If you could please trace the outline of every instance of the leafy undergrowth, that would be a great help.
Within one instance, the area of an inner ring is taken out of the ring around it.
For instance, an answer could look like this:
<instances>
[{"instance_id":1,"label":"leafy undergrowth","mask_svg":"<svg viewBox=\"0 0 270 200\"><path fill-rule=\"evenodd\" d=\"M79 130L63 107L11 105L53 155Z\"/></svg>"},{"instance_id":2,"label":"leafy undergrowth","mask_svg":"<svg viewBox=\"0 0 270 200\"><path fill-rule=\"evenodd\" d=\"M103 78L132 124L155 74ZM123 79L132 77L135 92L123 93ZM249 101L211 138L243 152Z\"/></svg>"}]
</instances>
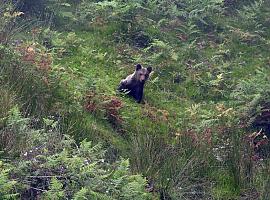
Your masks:
<instances>
[{"instance_id":1,"label":"leafy undergrowth","mask_svg":"<svg viewBox=\"0 0 270 200\"><path fill-rule=\"evenodd\" d=\"M70 134L79 146L69 151L58 151L48 159L53 162L60 162L66 171L60 173L56 165L50 165L49 171L54 171L53 178L45 177L42 195L49 199L54 195L70 197L68 191L70 179L76 179L85 174L74 175L77 166L70 173L68 169L77 155L81 163L85 156L80 154L87 143L81 142L87 139L95 143L102 142L108 149L105 155L92 165L90 171L80 185L86 185L96 166L103 169L100 163L102 159L108 160L116 165L116 172L101 174L107 181L78 190L78 185L71 189L77 198L94 195L98 199L106 199L106 190L111 183L116 184L121 182L121 186L107 195L116 198L128 199L130 193L130 198L150 198L141 186L146 184L141 176L124 179L128 170L126 160L117 161L120 156L129 159L131 171L135 173L141 173L147 178L146 190L163 199L267 199L268 193L269 178L263 176L269 172L269 146L267 136L269 137L269 44L269 19L265 14L269 12L268 1L230 3L239 6L237 11L228 1L216 1L198 4L187 1L178 4L174 2L168 5L166 1L141 3L114 1L97 3L82 1L76 9L76 13L65 15L70 21L63 20L60 28L53 30L40 28L38 35L32 42L43 41L43 46L24 43L15 46L24 62L31 65L18 71L19 62L16 66L2 60L2 66L13 66L13 71L6 67L2 82L8 80L7 87L0 91L3 95L2 101L5 108L0 113L4 119L8 115L5 109L9 110L16 104L11 100L17 96L22 96L22 110L29 115L40 118L50 114L60 120L62 131ZM153 66L154 70L146 85L143 104L137 104L134 100L116 92L120 80L134 71L134 67L137 63ZM40 175L47 172L49 162L41 159L37 170L42 169ZM31 82L35 83L35 100L25 101L29 98ZM114 174L122 170L124 164L125 173L115 179ZM5 189L9 191L15 183L9 181ZM57 178L59 174L71 173L71 176ZM3 46L1 55L10 55ZM36 76L25 79L30 72ZM27 82L21 81L14 75L24 78ZM136 188L137 194L132 194L132 188ZM7 175L1 172L4 181ZM99 190L92 190L106 184ZM5 97L11 99L7 104ZM119 197L119 192L126 194ZM72 157L70 163L66 159ZM20 152L15 152L18 157Z\"/></svg>"}]
</instances>

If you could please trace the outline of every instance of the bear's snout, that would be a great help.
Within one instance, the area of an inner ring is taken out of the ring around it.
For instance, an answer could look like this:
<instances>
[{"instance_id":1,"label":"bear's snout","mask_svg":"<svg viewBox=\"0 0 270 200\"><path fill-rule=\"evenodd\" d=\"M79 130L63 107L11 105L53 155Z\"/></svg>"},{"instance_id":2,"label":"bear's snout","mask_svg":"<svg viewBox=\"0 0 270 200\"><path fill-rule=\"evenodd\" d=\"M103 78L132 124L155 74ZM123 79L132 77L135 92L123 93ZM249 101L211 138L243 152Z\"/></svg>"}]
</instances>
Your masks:
<instances>
[{"instance_id":1,"label":"bear's snout","mask_svg":"<svg viewBox=\"0 0 270 200\"><path fill-rule=\"evenodd\" d=\"M140 78L140 82L144 82L146 78L145 75L141 75Z\"/></svg>"}]
</instances>

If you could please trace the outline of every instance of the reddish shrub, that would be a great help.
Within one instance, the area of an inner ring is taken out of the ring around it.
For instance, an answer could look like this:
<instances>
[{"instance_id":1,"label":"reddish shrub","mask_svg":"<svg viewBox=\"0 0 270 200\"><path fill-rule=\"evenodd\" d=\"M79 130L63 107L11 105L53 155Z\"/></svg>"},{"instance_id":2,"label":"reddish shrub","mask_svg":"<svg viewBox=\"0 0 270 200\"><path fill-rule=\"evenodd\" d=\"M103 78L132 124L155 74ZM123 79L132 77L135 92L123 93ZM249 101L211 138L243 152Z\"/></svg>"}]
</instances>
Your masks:
<instances>
[{"instance_id":1,"label":"reddish shrub","mask_svg":"<svg viewBox=\"0 0 270 200\"><path fill-rule=\"evenodd\" d=\"M152 121L157 122L167 122L169 118L169 112L166 110L159 109L155 107L152 107L147 104L146 103L143 110L143 114L150 118Z\"/></svg>"},{"instance_id":2,"label":"reddish shrub","mask_svg":"<svg viewBox=\"0 0 270 200\"><path fill-rule=\"evenodd\" d=\"M122 117L120 115L120 110L123 106L123 102L121 100L114 96L110 96L102 94L98 94L92 91L86 95L85 101L85 105L84 106L86 110L92 113L96 113L96 114L100 113L106 117L106 118L111 124L116 125L121 125L123 121Z\"/></svg>"}]
</instances>

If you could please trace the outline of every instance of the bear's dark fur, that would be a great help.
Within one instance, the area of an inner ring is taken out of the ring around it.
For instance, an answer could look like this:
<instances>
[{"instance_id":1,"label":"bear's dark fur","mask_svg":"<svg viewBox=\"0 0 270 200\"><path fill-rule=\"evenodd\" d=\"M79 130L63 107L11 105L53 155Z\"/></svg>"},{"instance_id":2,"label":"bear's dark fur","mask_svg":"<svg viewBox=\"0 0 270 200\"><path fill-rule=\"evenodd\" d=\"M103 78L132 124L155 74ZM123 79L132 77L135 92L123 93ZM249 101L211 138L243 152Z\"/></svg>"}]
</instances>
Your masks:
<instances>
[{"instance_id":1,"label":"bear's dark fur","mask_svg":"<svg viewBox=\"0 0 270 200\"><path fill-rule=\"evenodd\" d=\"M135 98L136 102L140 103L141 102L143 97L143 93L144 85L148 78L149 78L149 74L151 73L152 69L152 67L145 68L143 67L139 64L137 64L136 67L135 72L126 77L125 79L121 80L120 84L118 88L118 91L122 92L126 92L126 93L134 98Z\"/></svg>"}]
</instances>

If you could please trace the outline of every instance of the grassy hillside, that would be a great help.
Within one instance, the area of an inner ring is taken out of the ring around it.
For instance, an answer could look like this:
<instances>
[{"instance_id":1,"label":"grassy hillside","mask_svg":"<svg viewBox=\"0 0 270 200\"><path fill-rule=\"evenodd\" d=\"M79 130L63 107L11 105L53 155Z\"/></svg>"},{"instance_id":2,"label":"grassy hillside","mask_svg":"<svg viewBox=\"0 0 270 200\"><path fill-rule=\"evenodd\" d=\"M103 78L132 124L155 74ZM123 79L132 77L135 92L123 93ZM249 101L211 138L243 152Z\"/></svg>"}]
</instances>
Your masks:
<instances>
[{"instance_id":1,"label":"grassy hillside","mask_svg":"<svg viewBox=\"0 0 270 200\"><path fill-rule=\"evenodd\" d=\"M269 171L269 71L270 20L268 16L270 6L268 1L199 1L92 1L37 1L37 5L21 1L20 7L4 3L1 11L0 48L1 83L0 134L2 139L0 145L1 155L0 188L3 188L3 199L15 198L28 199L84 199L269 199ZM154 70L145 87L144 102L138 105L134 100L115 91L120 81L133 71L136 63L146 66L152 66Z\"/></svg>"}]
</instances>

